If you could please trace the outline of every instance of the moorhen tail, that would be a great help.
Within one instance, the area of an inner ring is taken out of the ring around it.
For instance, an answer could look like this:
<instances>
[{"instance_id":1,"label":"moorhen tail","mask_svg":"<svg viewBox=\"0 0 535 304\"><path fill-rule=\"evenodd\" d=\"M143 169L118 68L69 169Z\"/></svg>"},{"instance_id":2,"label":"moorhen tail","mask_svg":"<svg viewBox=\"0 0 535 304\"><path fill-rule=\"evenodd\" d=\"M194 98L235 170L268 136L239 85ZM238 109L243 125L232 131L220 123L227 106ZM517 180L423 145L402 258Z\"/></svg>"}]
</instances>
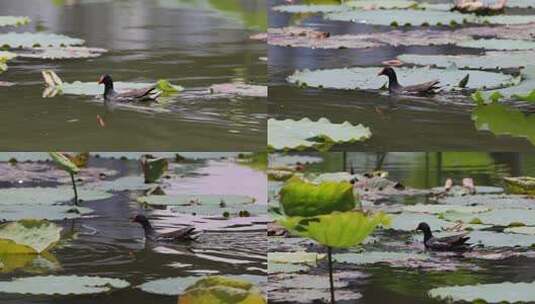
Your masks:
<instances>
[{"instance_id":1,"label":"moorhen tail","mask_svg":"<svg viewBox=\"0 0 535 304\"><path fill-rule=\"evenodd\" d=\"M138 101L151 101L156 100L159 94L156 90L156 85L145 88L128 90L120 93L114 90L114 86L113 81L110 75L106 74L101 76L98 82L100 84L104 84L105 87L103 96L105 101L129 102Z\"/></svg>"},{"instance_id":2,"label":"moorhen tail","mask_svg":"<svg viewBox=\"0 0 535 304\"><path fill-rule=\"evenodd\" d=\"M199 236L200 232L195 229L197 228L190 226L173 231L165 233L159 233L155 231L147 218L143 215L136 215L131 221L138 223L143 227L146 239L153 241L171 242L188 241L195 241Z\"/></svg>"},{"instance_id":3,"label":"moorhen tail","mask_svg":"<svg viewBox=\"0 0 535 304\"><path fill-rule=\"evenodd\" d=\"M427 82L419 84L408 86L403 86L398 83L397 76L393 68L389 67L385 67L378 73L378 77L383 75L388 77L389 81L388 89L390 93L397 94L432 94L437 93L434 91L440 87L437 86L440 80L434 80Z\"/></svg>"},{"instance_id":4,"label":"moorhen tail","mask_svg":"<svg viewBox=\"0 0 535 304\"><path fill-rule=\"evenodd\" d=\"M438 238L433 236L430 228L427 223L421 222L415 230L421 230L424 234L424 242L425 248L430 250L437 251L466 251L471 249L470 244L465 243L470 239L466 235L466 233L450 236L442 237Z\"/></svg>"}]
</instances>

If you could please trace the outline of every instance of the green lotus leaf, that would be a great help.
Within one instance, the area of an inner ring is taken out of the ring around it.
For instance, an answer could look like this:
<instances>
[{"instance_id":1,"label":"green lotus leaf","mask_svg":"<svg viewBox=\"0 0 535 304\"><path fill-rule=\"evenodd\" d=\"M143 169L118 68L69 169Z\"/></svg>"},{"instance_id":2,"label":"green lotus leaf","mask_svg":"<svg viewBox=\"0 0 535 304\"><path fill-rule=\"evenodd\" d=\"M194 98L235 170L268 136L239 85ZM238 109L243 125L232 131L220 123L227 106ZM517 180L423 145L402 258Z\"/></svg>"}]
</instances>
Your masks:
<instances>
[{"instance_id":1,"label":"green lotus leaf","mask_svg":"<svg viewBox=\"0 0 535 304\"><path fill-rule=\"evenodd\" d=\"M382 213L371 215L366 215L360 212L334 212L327 215L322 215L307 219L305 223L302 220L303 232L297 228L298 233L302 236L310 238L325 246L336 248L347 248L355 246L363 242L375 230L377 226L388 226L390 223L390 217Z\"/></svg>"},{"instance_id":2,"label":"green lotus leaf","mask_svg":"<svg viewBox=\"0 0 535 304\"><path fill-rule=\"evenodd\" d=\"M145 155L141 157L140 161L143 171L145 179L145 183L153 183L157 181L168 169L169 163L166 158L154 158L147 156L149 155Z\"/></svg>"},{"instance_id":3,"label":"green lotus leaf","mask_svg":"<svg viewBox=\"0 0 535 304\"><path fill-rule=\"evenodd\" d=\"M509 136L525 138L530 142L535 144L535 115L522 112L514 107L503 104L491 103L493 104L479 104L473 111L472 116L476 129L480 131L487 131L497 135L509 135Z\"/></svg>"},{"instance_id":4,"label":"green lotus leaf","mask_svg":"<svg viewBox=\"0 0 535 304\"><path fill-rule=\"evenodd\" d=\"M3 197L0 201L0 209L4 206L16 206L25 205L25 207L32 206L53 206L68 202L73 198L72 188L67 186L61 186L59 187L43 187L21 188L8 188L0 189L0 197ZM103 200L111 197L112 194L97 190L81 189L79 192L79 198L85 201Z\"/></svg>"},{"instance_id":5,"label":"green lotus leaf","mask_svg":"<svg viewBox=\"0 0 535 304\"><path fill-rule=\"evenodd\" d=\"M79 172L80 170L68 157L63 154L59 152L49 152L50 155L55 164L60 168L65 171L71 174L75 174Z\"/></svg>"},{"instance_id":6,"label":"green lotus leaf","mask_svg":"<svg viewBox=\"0 0 535 304\"><path fill-rule=\"evenodd\" d=\"M72 38L64 35L44 33L19 33L12 32L8 33L0 33L0 46L7 46L11 48L22 48L45 47L58 47L75 46L84 44L86 42L84 40L76 38Z\"/></svg>"},{"instance_id":7,"label":"green lotus leaf","mask_svg":"<svg viewBox=\"0 0 535 304\"><path fill-rule=\"evenodd\" d=\"M78 276L74 275L68 276L54 276L36 276L32 277L18 278L8 281L0 281L0 293L22 294L29 295L71 295L92 294L109 292L114 289L127 288L130 284L124 280L92 276Z\"/></svg>"},{"instance_id":8,"label":"green lotus leaf","mask_svg":"<svg viewBox=\"0 0 535 304\"><path fill-rule=\"evenodd\" d=\"M6 205L4 206L0 205L0 219L10 221L16 221L26 219L34 219L59 220L79 218L85 215L91 214L93 210L88 208L80 207L74 207L66 205L57 206L53 205L44 206L40 205L34 207L26 205Z\"/></svg>"},{"instance_id":9,"label":"green lotus leaf","mask_svg":"<svg viewBox=\"0 0 535 304\"><path fill-rule=\"evenodd\" d=\"M264 295L250 282L242 279L220 276L210 276L199 280L195 283L186 289L184 294L182 294L179 298L178 304L202 304L206 303L223 304L265 304L266 302Z\"/></svg>"},{"instance_id":10,"label":"green lotus leaf","mask_svg":"<svg viewBox=\"0 0 535 304\"><path fill-rule=\"evenodd\" d=\"M535 51L530 50L528 51L509 51L507 52L491 51L486 52L482 55L435 55L413 54L406 54L398 56L398 59L402 62L426 66L435 66L445 68L452 66L453 64L460 68L485 69L500 69L525 67L529 62L529 58L533 58L535 55Z\"/></svg>"},{"instance_id":11,"label":"green lotus leaf","mask_svg":"<svg viewBox=\"0 0 535 304\"><path fill-rule=\"evenodd\" d=\"M420 254L400 252L380 252L370 251L372 252L352 253L347 253L333 254L333 260L339 263L344 263L360 265L383 263L390 263L394 264L397 262L408 260L426 260L430 257L424 254Z\"/></svg>"},{"instance_id":12,"label":"green lotus leaf","mask_svg":"<svg viewBox=\"0 0 535 304\"><path fill-rule=\"evenodd\" d=\"M519 234L534 235L535 237L535 227L531 226L519 226L517 227L513 227L505 228L503 232L506 233L515 233Z\"/></svg>"},{"instance_id":13,"label":"green lotus leaf","mask_svg":"<svg viewBox=\"0 0 535 304\"><path fill-rule=\"evenodd\" d=\"M419 204L415 205L409 205L403 207L403 211L421 213L438 214L446 212L457 212L475 214L490 211L491 209L487 207L481 206L466 206L450 205L428 204Z\"/></svg>"},{"instance_id":14,"label":"green lotus leaf","mask_svg":"<svg viewBox=\"0 0 535 304\"><path fill-rule=\"evenodd\" d=\"M298 216L307 217L330 213L334 211L348 211L356 208L356 199L353 193L353 188L351 184L347 182L325 182L318 184L314 184L303 180L299 178L292 178L283 186L279 193L280 197L280 203L286 216Z\"/></svg>"},{"instance_id":15,"label":"green lotus leaf","mask_svg":"<svg viewBox=\"0 0 535 304\"><path fill-rule=\"evenodd\" d=\"M49 249L60 240L62 228L51 222L44 220L20 220L20 221L4 224L0 226L0 254L35 254L41 253Z\"/></svg>"},{"instance_id":16,"label":"green lotus leaf","mask_svg":"<svg viewBox=\"0 0 535 304\"><path fill-rule=\"evenodd\" d=\"M535 89L535 66L531 65L527 65L521 72L521 78L519 81L517 80L515 85L499 89L486 91L482 92L482 96L486 99L493 94L499 92L503 97L513 99L525 101L535 101L533 93Z\"/></svg>"},{"instance_id":17,"label":"green lotus leaf","mask_svg":"<svg viewBox=\"0 0 535 304\"><path fill-rule=\"evenodd\" d=\"M21 271L29 273L46 273L59 270L61 267L59 262L56 257L51 254L47 252L44 252L39 255L33 254L0 254L0 273L11 273L17 271ZM3 242L0 240L0 244ZM0 245L1 247L4 245Z\"/></svg>"},{"instance_id":18,"label":"green lotus leaf","mask_svg":"<svg viewBox=\"0 0 535 304\"><path fill-rule=\"evenodd\" d=\"M283 273L291 273L304 272L309 270L310 269L308 266L304 265L295 264L281 263L277 263L273 262L268 259L268 274Z\"/></svg>"},{"instance_id":19,"label":"green lotus leaf","mask_svg":"<svg viewBox=\"0 0 535 304\"><path fill-rule=\"evenodd\" d=\"M532 292L535 287L535 282L523 283L525 282L518 282L514 283L510 282L501 282L503 283L470 285L462 286L442 287L434 288L429 291L429 296L451 302L498 303L526 303L535 301L535 293Z\"/></svg>"},{"instance_id":20,"label":"green lotus leaf","mask_svg":"<svg viewBox=\"0 0 535 304\"><path fill-rule=\"evenodd\" d=\"M400 83L403 85L409 85L421 83L437 78L440 82L441 90L448 91L459 89L458 85L468 74L470 79L465 87L469 89L498 88L513 85L514 77L501 73L467 70L460 70L453 67L446 69L442 69L427 67L402 68L395 69ZM312 87L319 87L352 90L356 89L363 90L378 90L385 85L387 78L376 76L381 68L377 67L356 67L354 68L349 68L318 70L311 70L297 71L292 75L288 77L288 82L300 85L306 85Z\"/></svg>"},{"instance_id":21,"label":"green lotus leaf","mask_svg":"<svg viewBox=\"0 0 535 304\"><path fill-rule=\"evenodd\" d=\"M31 20L27 17L7 16L0 16L0 27L7 26L16 26L25 25L29 24Z\"/></svg>"},{"instance_id":22,"label":"green lotus leaf","mask_svg":"<svg viewBox=\"0 0 535 304\"><path fill-rule=\"evenodd\" d=\"M370 129L361 125L353 125L347 121L341 124L331 123L327 118L321 118L317 121L313 121L307 118L297 121L289 119L283 120L278 120L271 118L268 121L268 148L275 150L298 150L312 147L319 150L329 150L334 144L343 143L347 143L366 140L371 137L371 133Z\"/></svg>"}]
</instances>

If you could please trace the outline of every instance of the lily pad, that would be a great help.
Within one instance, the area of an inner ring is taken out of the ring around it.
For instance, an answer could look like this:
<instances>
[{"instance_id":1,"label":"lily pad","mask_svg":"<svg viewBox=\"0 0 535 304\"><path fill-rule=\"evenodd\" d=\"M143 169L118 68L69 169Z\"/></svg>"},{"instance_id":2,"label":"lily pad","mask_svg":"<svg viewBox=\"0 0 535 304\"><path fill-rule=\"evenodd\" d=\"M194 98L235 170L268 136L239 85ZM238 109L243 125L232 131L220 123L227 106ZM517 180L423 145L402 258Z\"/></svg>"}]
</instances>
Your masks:
<instances>
[{"instance_id":1,"label":"lily pad","mask_svg":"<svg viewBox=\"0 0 535 304\"><path fill-rule=\"evenodd\" d=\"M92 294L109 292L114 289L127 288L130 284L124 280L92 276L79 276L73 275L71 276L38 276L22 278L17 278L10 281L0 281L0 293L36 295L71 295Z\"/></svg>"},{"instance_id":2,"label":"lily pad","mask_svg":"<svg viewBox=\"0 0 535 304\"><path fill-rule=\"evenodd\" d=\"M487 207L479 206L468 206L450 205L428 204L419 204L415 205L411 205L405 206L404 205L403 210L409 212L423 213L432 214L438 214L446 212L457 212L474 214L491 211L491 209Z\"/></svg>"},{"instance_id":3,"label":"lily pad","mask_svg":"<svg viewBox=\"0 0 535 304\"><path fill-rule=\"evenodd\" d=\"M451 221L468 223L476 221L481 224L500 226L515 226L520 225L535 226L535 210L525 209L498 209L476 214L472 214L453 212L449 212L443 213L444 219Z\"/></svg>"},{"instance_id":4,"label":"lily pad","mask_svg":"<svg viewBox=\"0 0 535 304\"><path fill-rule=\"evenodd\" d=\"M270 263L289 264L303 264L316 265L319 260L325 258L325 254L322 254L310 252L306 252L268 252L268 260Z\"/></svg>"},{"instance_id":5,"label":"lily pad","mask_svg":"<svg viewBox=\"0 0 535 304\"><path fill-rule=\"evenodd\" d=\"M535 243L535 236L533 235L522 234L512 233L503 233L488 231L473 231L468 235L470 238L469 242L476 244L481 244L486 247L493 248L516 247L532 247Z\"/></svg>"},{"instance_id":6,"label":"lily pad","mask_svg":"<svg viewBox=\"0 0 535 304\"><path fill-rule=\"evenodd\" d=\"M66 59L89 58L94 58L98 57L107 52L106 49L99 48L77 47L36 47L28 50L17 51L17 56L24 58L47 59Z\"/></svg>"},{"instance_id":7,"label":"lily pad","mask_svg":"<svg viewBox=\"0 0 535 304\"><path fill-rule=\"evenodd\" d=\"M196 283L203 278L196 276L192 276L188 277L183 277L167 278L150 281L136 287L145 292L162 295L179 295L183 294L186 289L190 286ZM249 281L255 283L259 283L265 281L265 277L261 276L247 275L237 275L235 276L229 276L227 277L232 278Z\"/></svg>"},{"instance_id":8,"label":"lily pad","mask_svg":"<svg viewBox=\"0 0 535 304\"><path fill-rule=\"evenodd\" d=\"M269 274L278 273L289 273L304 272L309 270L309 267L304 265L295 264L281 263L275 263L271 261L268 261L268 272Z\"/></svg>"},{"instance_id":9,"label":"lily pad","mask_svg":"<svg viewBox=\"0 0 535 304\"><path fill-rule=\"evenodd\" d=\"M307 118L297 121L289 119L283 120L277 120L272 118L268 120L268 148L276 150L290 150L310 148L310 147L322 150L327 150L333 145L339 143L348 143L365 140L372 136L370 129L361 125L353 125L347 121L341 124L331 123L327 118L321 118L317 121L313 121Z\"/></svg>"},{"instance_id":10,"label":"lily pad","mask_svg":"<svg viewBox=\"0 0 535 304\"><path fill-rule=\"evenodd\" d=\"M73 198L72 187L61 186L56 188L50 187L20 188L10 188L0 189L0 196L3 198L0 201L0 209L4 206L29 205L31 206L46 205L50 206L68 202ZM81 200L88 201L101 200L109 198L113 195L102 191L80 189L78 195Z\"/></svg>"},{"instance_id":11,"label":"lily pad","mask_svg":"<svg viewBox=\"0 0 535 304\"><path fill-rule=\"evenodd\" d=\"M525 67L529 62L529 58L533 58L535 55L535 51L517 51L505 52L489 51L482 55L430 55L408 54L398 56L398 59L406 63L428 66L427 65L446 68L454 64L460 68L485 69L500 69Z\"/></svg>"},{"instance_id":12,"label":"lily pad","mask_svg":"<svg viewBox=\"0 0 535 304\"><path fill-rule=\"evenodd\" d=\"M86 41L76 38L72 38L64 35L45 33L19 33L12 32L0 34L0 46L7 46L11 48L22 48L45 47L61 47L82 45Z\"/></svg>"},{"instance_id":13,"label":"lily pad","mask_svg":"<svg viewBox=\"0 0 535 304\"><path fill-rule=\"evenodd\" d=\"M481 48L487 50L503 50L501 51L510 50L528 50L535 49L535 42L533 41L524 40L502 39L478 39L476 40L469 40L464 42L458 43L458 46L472 48Z\"/></svg>"},{"instance_id":14,"label":"lily pad","mask_svg":"<svg viewBox=\"0 0 535 304\"><path fill-rule=\"evenodd\" d=\"M0 253L4 254L8 253L9 254L34 253L41 253L47 250L60 240L60 233L62 228L50 222L42 220L21 220L21 221L4 224L0 226Z\"/></svg>"},{"instance_id":15,"label":"lily pad","mask_svg":"<svg viewBox=\"0 0 535 304\"><path fill-rule=\"evenodd\" d=\"M504 229L504 233L513 233L531 235L535 235L535 227L531 226L521 226L519 227L511 227Z\"/></svg>"},{"instance_id":16,"label":"lily pad","mask_svg":"<svg viewBox=\"0 0 535 304\"><path fill-rule=\"evenodd\" d=\"M241 195L151 195L149 196L144 196L137 199L139 203L155 206L186 206L203 205L211 207L221 207L230 206L251 204L254 203L254 199L250 197Z\"/></svg>"},{"instance_id":17,"label":"lily pad","mask_svg":"<svg viewBox=\"0 0 535 304\"><path fill-rule=\"evenodd\" d=\"M352 253L348 253L334 254L333 257L334 260L339 263L344 263L360 265L383 263L394 265L399 265L409 260L425 260L429 258L426 254L420 254L400 252L378 252L370 251L372 252Z\"/></svg>"},{"instance_id":18,"label":"lily pad","mask_svg":"<svg viewBox=\"0 0 535 304\"><path fill-rule=\"evenodd\" d=\"M179 298L178 304L199 304L208 303L231 304L265 304L266 302L265 296L261 294L260 290L247 280L222 276L210 276L199 280L195 283L187 288L184 293Z\"/></svg>"},{"instance_id":19,"label":"lily pad","mask_svg":"<svg viewBox=\"0 0 535 304\"><path fill-rule=\"evenodd\" d=\"M329 49L352 48L365 48L378 47L386 44L374 41L372 41L370 35L355 35L351 34L343 35L330 35L330 33L318 31L310 28L296 27L287 27L283 28L272 28L268 30L268 44L285 47L304 47L316 49Z\"/></svg>"},{"instance_id":20,"label":"lily pad","mask_svg":"<svg viewBox=\"0 0 535 304\"><path fill-rule=\"evenodd\" d=\"M375 9L405 9L414 7L419 4L415 1L401 0L353 0L344 2L344 5L355 8L368 10Z\"/></svg>"},{"instance_id":21,"label":"lily pad","mask_svg":"<svg viewBox=\"0 0 535 304\"><path fill-rule=\"evenodd\" d=\"M449 205L480 206L488 207L494 209L532 209L535 205L535 199L530 198L526 196L517 195L489 194L483 195L475 195L459 197L447 197L439 200L440 203Z\"/></svg>"},{"instance_id":22,"label":"lily pad","mask_svg":"<svg viewBox=\"0 0 535 304\"><path fill-rule=\"evenodd\" d=\"M446 300L452 302L473 302L496 303L508 303L531 302L535 301L535 294L532 292L535 287L535 282L528 283L520 282L515 283L509 282L502 282L504 283L470 285L462 286L444 287L434 288L429 291L429 296L443 300Z\"/></svg>"},{"instance_id":23,"label":"lily pad","mask_svg":"<svg viewBox=\"0 0 535 304\"><path fill-rule=\"evenodd\" d=\"M32 219L39 220L43 219L50 220L59 220L79 218L85 215L91 214L93 210L88 208L67 206L35 206L33 207L29 205L9 205L5 206L0 206L0 219L8 221L14 221L26 219Z\"/></svg>"},{"instance_id":24,"label":"lily pad","mask_svg":"<svg viewBox=\"0 0 535 304\"><path fill-rule=\"evenodd\" d=\"M465 77L469 74L469 81L465 87L471 89L490 88L494 88L512 85L514 77L502 73L498 73L481 71L472 71L460 70L455 68L441 69L426 67L415 67L413 68L398 68L396 71L399 81L403 85L411 85L425 82L431 79L438 79L440 82L441 90L446 91L454 90ZM355 89L366 90L378 90L385 85L386 78L376 76L380 69L379 67L358 67L354 68L350 68L319 70L311 70L298 71L288 77L288 82L300 85L304 85L312 87L320 87L351 90Z\"/></svg>"},{"instance_id":25,"label":"lily pad","mask_svg":"<svg viewBox=\"0 0 535 304\"><path fill-rule=\"evenodd\" d=\"M291 13L318 13L339 12L345 11L351 8L341 5L327 5L329 4L323 5L316 4L312 5L285 5L275 6L271 9L278 12Z\"/></svg>"},{"instance_id":26,"label":"lily pad","mask_svg":"<svg viewBox=\"0 0 535 304\"><path fill-rule=\"evenodd\" d=\"M0 16L0 27L5 26L17 26L26 25L30 23L30 18L26 17L6 16Z\"/></svg>"},{"instance_id":27,"label":"lily pad","mask_svg":"<svg viewBox=\"0 0 535 304\"><path fill-rule=\"evenodd\" d=\"M426 214L410 213L402 213L400 214L392 215L392 222L390 228L395 230L410 231L415 231L417 226L420 222L424 222L428 223L432 230L438 231L449 228L453 227L454 223L442 220L437 217L433 215Z\"/></svg>"}]
</instances>

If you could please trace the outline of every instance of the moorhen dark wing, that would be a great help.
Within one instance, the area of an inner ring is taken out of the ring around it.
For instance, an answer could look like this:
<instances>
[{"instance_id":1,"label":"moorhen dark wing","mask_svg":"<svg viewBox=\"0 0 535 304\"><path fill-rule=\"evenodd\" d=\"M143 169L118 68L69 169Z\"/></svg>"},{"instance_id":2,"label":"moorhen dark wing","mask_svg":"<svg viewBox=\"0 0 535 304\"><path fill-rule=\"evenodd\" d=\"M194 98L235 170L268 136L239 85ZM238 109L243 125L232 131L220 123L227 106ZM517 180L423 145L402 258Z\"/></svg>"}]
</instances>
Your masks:
<instances>
[{"instance_id":1,"label":"moorhen dark wing","mask_svg":"<svg viewBox=\"0 0 535 304\"><path fill-rule=\"evenodd\" d=\"M425 246L430 249L438 251L464 251L469 249L469 244L465 244L469 239L464 232L463 234L456 235L437 238L438 237L433 237L425 242Z\"/></svg>"},{"instance_id":2,"label":"moorhen dark wing","mask_svg":"<svg viewBox=\"0 0 535 304\"><path fill-rule=\"evenodd\" d=\"M435 93L435 90L439 88L437 85L439 84L439 80L433 80L431 81L415 85L405 86L403 87L403 91L408 93L425 94L431 93Z\"/></svg>"},{"instance_id":3,"label":"moorhen dark wing","mask_svg":"<svg viewBox=\"0 0 535 304\"><path fill-rule=\"evenodd\" d=\"M152 95L158 93L154 91L156 90L156 86L150 86L150 87L138 89L134 89L119 93L115 94L112 98L113 99L126 100L132 101L155 100L157 96Z\"/></svg>"},{"instance_id":4,"label":"moorhen dark wing","mask_svg":"<svg viewBox=\"0 0 535 304\"><path fill-rule=\"evenodd\" d=\"M195 240L198 238L199 234L193 226L189 226L189 227L182 228L177 230L165 233L158 234L157 239L159 241L190 241Z\"/></svg>"}]
</instances>

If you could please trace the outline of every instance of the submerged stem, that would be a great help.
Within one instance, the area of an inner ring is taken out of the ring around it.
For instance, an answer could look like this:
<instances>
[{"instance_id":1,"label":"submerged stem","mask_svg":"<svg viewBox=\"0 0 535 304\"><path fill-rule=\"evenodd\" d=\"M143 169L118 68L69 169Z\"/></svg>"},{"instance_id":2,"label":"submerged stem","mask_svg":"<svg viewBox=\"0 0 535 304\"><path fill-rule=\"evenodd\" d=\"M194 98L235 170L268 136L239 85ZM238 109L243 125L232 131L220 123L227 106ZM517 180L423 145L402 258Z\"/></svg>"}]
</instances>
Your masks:
<instances>
[{"instance_id":1,"label":"submerged stem","mask_svg":"<svg viewBox=\"0 0 535 304\"><path fill-rule=\"evenodd\" d=\"M70 173L72 184L74 192L75 197L74 198L74 202L75 206L78 206L78 195L75 181L74 176L74 174L72 173Z\"/></svg>"},{"instance_id":2,"label":"submerged stem","mask_svg":"<svg viewBox=\"0 0 535 304\"><path fill-rule=\"evenodd\" d=\"M334 284L333 279L333 275L332 256L332 249L329 245L327 248L328 252L329 274L330 286L331 300L331 304L335 304Z\"/></svg>"}]
</instances>

